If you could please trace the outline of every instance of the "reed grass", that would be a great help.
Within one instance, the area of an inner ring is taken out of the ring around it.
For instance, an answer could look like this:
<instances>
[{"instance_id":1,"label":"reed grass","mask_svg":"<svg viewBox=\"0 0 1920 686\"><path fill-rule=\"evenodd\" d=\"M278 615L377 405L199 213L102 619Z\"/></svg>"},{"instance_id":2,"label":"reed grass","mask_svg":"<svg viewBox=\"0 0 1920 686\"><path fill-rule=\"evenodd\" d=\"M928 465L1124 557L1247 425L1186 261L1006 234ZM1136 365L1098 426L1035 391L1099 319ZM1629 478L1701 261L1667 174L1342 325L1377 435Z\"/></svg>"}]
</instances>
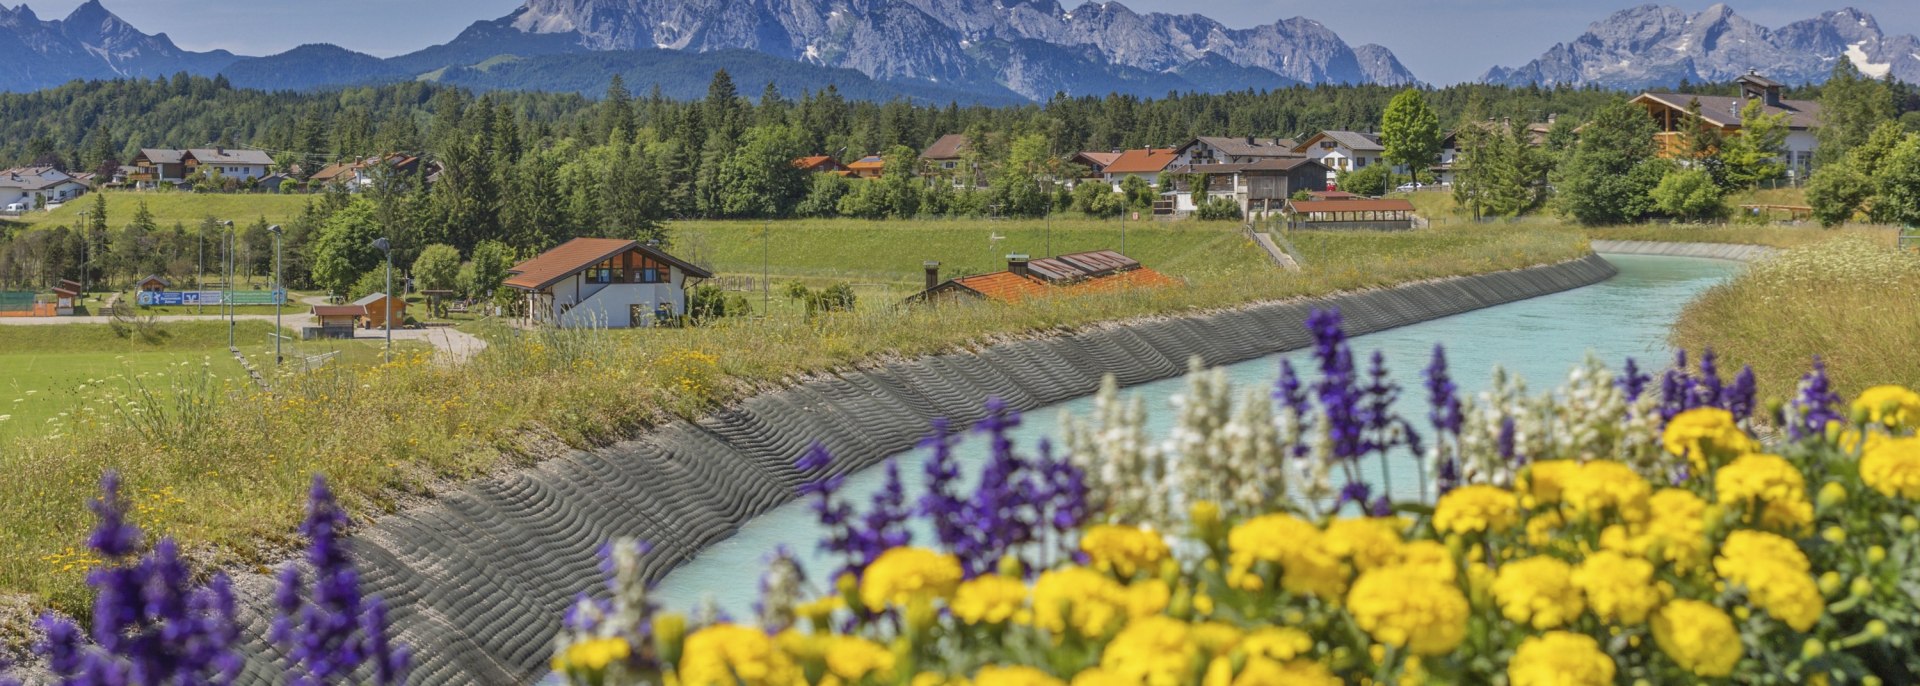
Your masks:
<instances>
[{"instance_id":1,"label":"reed grass","mask_svg":"<svg viewBox=\"0 0 1920 686\"><path fill-rule=\"evenodd\" d=\"M1779 389L1781 400L1795 387L1816 354L1823 356L1837 391L1847 398L1870 386L1882 384L1920 385L1920 312L1920 257L1897 252L1868 237L1843 234L1831 240L1794 249L1759 263L1732 280L1711 289L1686 307L1675 326L1671 341L1678 347L1698 351L1710 346L1720 355L1723 370L1751 364L1763 388Z\"/></svg>"},{"instance_id":2,"label":"reed grass","mask_svg":"<svg viewBox=\"0 0 1920 686\"><path fill-rule=\"evenodd\" d=\"M1691 225L1644 224L1628 226L1590 228L1585 230L1590 239L1605 240L1740 244L1758 245L1779 248L1792 248L1820 243L1842 237L1855 237L1879 246L1892 247L1897 241L1898 231L1892 227L1852 225L1827 230L1811 223L1805 226Z\"/></svg>"},{"instance_id":3,"label":"reed grass","mask_svg":"<svg viewBox=\"0 0 1920 686\"><path fill-rule=\"evenodd\" d=\"M173 535L204 565L257 568L285 557L310 473L325 472L353 512L371 515L392 510L460 481L515 468L568 449L603 445L679 417L697 417L754 393L791 384L802 377L889 360L980 346L1016 337L1052 335L1144 317L1177 315L1442 277L1499 271L1573 259L1588 251L1583 235L1569 230L1463 226L1405 233L1297 233L1290 236L1306 257L1305 270L1292 274L1227 252L1252 250L1236 232L1167 230L1161 242L1171 259L1154 266L1186 280L1188 286L1037 299L1016 306L984 303L914 308L868 299L853 312L728 320L696 328L622 331L494 330L490 350L460 367L431 364L424 353L383 365L332 368L274 378L272 393L222 381L200 430L156 440L125 417L103 410L75 422L66 436L17 441L0 458L11 492L0 507L0 599L84 612L83 565L73 562L87 524L83 506L102 470L117 469L142 508L133 519L157 535ZM1180 259L1181 243L1197 251Z\"/></svg>"}]
</instances>

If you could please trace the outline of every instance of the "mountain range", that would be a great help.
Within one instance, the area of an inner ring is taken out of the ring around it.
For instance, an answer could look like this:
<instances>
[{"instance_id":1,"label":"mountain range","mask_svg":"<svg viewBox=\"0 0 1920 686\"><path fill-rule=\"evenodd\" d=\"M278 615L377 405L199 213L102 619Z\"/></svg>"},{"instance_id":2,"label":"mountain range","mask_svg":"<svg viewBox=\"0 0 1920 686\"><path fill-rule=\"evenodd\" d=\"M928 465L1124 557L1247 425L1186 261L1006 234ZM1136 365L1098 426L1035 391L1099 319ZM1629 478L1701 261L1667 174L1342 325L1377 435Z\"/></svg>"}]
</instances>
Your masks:
<instances>
[{"instance_id":1,"label":"mountain range","mask_svg":"<svg viewBox=\"0 0 1920 686\"><path fill-rule=\"evenodd\" d=\"M849 96L992 103L1046 99L1056 93L1163 95L1171 91L1221 91L1325 83L1413 84L1418 80L1389 50L1375 45L1350 46L1323 24L1299 17L1248 29L1234 29L1199 14L1136 13L1117 2L1087 3L1069 11L1055 0L532 0L504 18L477 22L445 44L385 59L329 45L308 45L264 58L182 50L163 34L142 34L94 1L89 0L64 19L42 21L28 7L0 8L0 90L35 90L77 79L165 75L180 71L225 75L238 87L301 89L415 79L439 80L479 88L537 88L597 93L616 72L641 89L657 81L668 96L705 81L716 66L774 75L793 88L818 88L830 83ZM736 81L752 84L760 81L736 73Z\"/></svg>"},{"instance_id":2,"label":"mountain range","mask_svg":"<svg viewBox=\"0 0 1920 686\"><path fill-rule=\"evenodd\" d=\"M1889 76L1908 82L1920 82L1920 40L1912 35L1886 35L1872 16L1852 8L1831 11L1775 29L1747 20L1722 3L1695 14L1670 7L1647 5L1616 12L1573 41L1555 45L1541 57L1517 68L1494 67L1481 78L1486 83L1513 85L1591 85L1628 90L1675 84L1681 81L1725 82L1754 70L1789 85L1824 82L1838 60L1847 59L1869 77Z\"/></svg>"},{"instance_id":3,"label":"mountain range","mask_svg":"<svg viewBox=\"0 0 1920 686\"><path fill-rule=\"evenodd\" d=\"M237 86L286 91L424 79L474 88L600 92L614 73L642 93L655 84L670 98L700 97L713 70L725 67L746 87L774 81L791 93L832 85L848 98L1001 104L1045 100L1056 93L1161 95L1175 91L1215 92L1338 83L1417 84L1416 76L1386 47L1350 45L1321 23L1300 17L1248 28L1233 28L1199 14L1138 13L1117 2L1087 2L1071 9L1056 0L530 0L506 17L476 22L444 44L386 59L320 43L261 58L181 49L166 34L144 34L92 0L63 18L43 21L28 6L0 7L0 91L31 91L78 79L167 76L177 72L224 76ZM1648 4L1616 13L1522 67L1493 67L1480 80L1495 84L1592 85L1628 90L1689 81L1725 81L1754 70L1788 83L1819 82L1844 58L1868 74L1920 82L1920 41L1911 35L1887 36L1871 15L1849 8L1773 29L1745 19L1723 4L1696 13Z\"/></svg>"}]
</instances>

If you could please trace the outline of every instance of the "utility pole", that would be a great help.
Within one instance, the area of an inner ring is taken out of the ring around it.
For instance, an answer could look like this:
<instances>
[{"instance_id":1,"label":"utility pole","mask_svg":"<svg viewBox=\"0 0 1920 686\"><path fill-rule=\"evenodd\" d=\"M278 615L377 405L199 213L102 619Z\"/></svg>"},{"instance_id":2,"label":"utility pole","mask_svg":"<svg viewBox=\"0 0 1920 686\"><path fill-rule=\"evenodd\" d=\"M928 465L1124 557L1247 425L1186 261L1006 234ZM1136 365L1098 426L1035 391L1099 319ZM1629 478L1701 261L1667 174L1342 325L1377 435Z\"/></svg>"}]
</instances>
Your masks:
<instances>
[{"instance_id":1,"label":"utility pole","mask_svg":"<svg viewBox=\"0 0 1920 686\"><path fill-rule=\"evenodd\" d=\"M226 275L221 298L223 308L227 313L229 321L229 349L236 349L236 330L237 324L235 318L236 313L231 302L234 268L233 258L234 244L234 236L233 223L230 219L220 223L224 227L226 234Z\"/></svg>"},{"instance_id":2,"label":"utility pole","mask_svg":"<svg viewBox=\"0 0 1920 686\"><path fill-rule=\"evenodd\" d=\"M391 316L392 312L392 267L391 244L387 238L382 237L373 242L373 246L385 254L386 268L386 292L383 299L385 314L383 321L385 332L385 361L390 364L392 360Z\"/></svg>"},{"instance_id":3,"label":"utility pole","mask_svg":"<svg viewBox=\"0 0 1920 686\"><path fill-rule=\"evenodd\" d=\"M282 311L284 307L284 286L281 280L281 242L283 230L280 225L272 225L267 229L274 239L274 261L273 297L276 303L275 340L276 366L283 364L282 345L285 335L282 326Z\"/></svg>"},{"instance_id":4,"label":"utility pole","mask_svg":"<svg viewBox=\"0 0 1920 686\"><path fill-rule=\"evenodd\" d=\"M80 230L83 237L83 259L82 286L83 298L90 282L91 260L93 238L89 221L90 211L84 209L79 212L81 220Z\"/></svg>"},{"instance_id":5,"label":"utility pole","mask_svg":"<svg viewBox=\"0 0 1920 686\"><path fill-rule=\"evenodd\" d=\"M763 317L771 317L770 306L770 222L764 222L763 230Z\"/></svg>"}]
</instances>

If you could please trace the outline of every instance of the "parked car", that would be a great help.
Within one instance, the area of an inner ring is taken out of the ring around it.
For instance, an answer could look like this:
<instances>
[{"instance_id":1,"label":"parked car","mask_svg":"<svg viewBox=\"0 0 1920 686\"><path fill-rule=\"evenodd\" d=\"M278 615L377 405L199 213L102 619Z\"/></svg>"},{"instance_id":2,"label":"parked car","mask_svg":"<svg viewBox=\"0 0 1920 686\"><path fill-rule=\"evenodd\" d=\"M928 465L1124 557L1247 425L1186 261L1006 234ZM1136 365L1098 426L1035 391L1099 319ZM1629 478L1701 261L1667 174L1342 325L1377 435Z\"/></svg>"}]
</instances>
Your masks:
<instances>
[{"instance_id":1,"label":"parked car","mask_svg":"<svg viewBox=\"0 0 1920 686\"><path fill-rule=\"evenodd\" d=\"M11 214L18 214L23 213L30 209L29 204L22 202L16 202L5 206L4 211Z\"/></svg>"},{"instance_id":2,"label":"parked car","mask_svg":"<svg viewBox=\"0 0 1920 686\"><path fill-rule=\"evenodd\" d=\"M1411 182L1397 186L1396 191L1404 193L1409 193L1418 191L1426 186L1417 182Z\"/></svg>"}]
</instances>

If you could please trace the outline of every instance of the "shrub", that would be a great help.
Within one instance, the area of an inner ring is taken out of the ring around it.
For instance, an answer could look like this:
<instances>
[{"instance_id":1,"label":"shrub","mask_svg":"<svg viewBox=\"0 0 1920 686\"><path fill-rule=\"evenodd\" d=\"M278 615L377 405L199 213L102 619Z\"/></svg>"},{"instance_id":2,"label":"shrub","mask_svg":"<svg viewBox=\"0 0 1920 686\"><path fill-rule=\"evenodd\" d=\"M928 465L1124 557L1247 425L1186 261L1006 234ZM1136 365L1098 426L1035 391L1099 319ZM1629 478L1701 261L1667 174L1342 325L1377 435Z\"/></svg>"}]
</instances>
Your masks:
<instances>
[{"instance_id":1,"label":"shrub","mask_svg":"<svg viewBox=\"0 0 1920 686\"><path fill-rule=\"evenodd\" d=\"M1373 165L1361 169L1342 172L1337 176L1337 185L1343 191L1364 196L1379 196L1387 193L1390 171L1386 165Z\"/></svg>"},{"instance_id":2,"label":"shrub","mask_svg":"<svg viewBox=\"0 0 1920 686\"><path fill-rule=\"evenodd\" d=\"M1724 199L1724 191L1717 185L1709 172L1695 169L1675 169L1666 174L1652 192L1656 207L1660 212L1677 219L1697 221L1725 218L1728 211Z\"/></svg>"},{"instance_id":3,"label":"shrub","mask_svg":"<svg viewBox=\"0 0 1920 686\"><path fill-rule=\"evenodd\" d=\"M1238 203L1230 198L1224 197L1213 197L1201 206L1197 207L1194 215L1196 219L1211 221L1238 220L1242 216Z\"/></svg>"},{"instance_id":4,"label":"shrub","mask_svg":"<svg viewBox=\"0 0 1920 686\"><path fill-rule=\"evenodd\" d=\"M696 287L690 295L687 314L696 322L704 322L731 317L746 316L752 312L745 295L726 292L715 284L707 283Z\"/></svg>"}]
</instances>

